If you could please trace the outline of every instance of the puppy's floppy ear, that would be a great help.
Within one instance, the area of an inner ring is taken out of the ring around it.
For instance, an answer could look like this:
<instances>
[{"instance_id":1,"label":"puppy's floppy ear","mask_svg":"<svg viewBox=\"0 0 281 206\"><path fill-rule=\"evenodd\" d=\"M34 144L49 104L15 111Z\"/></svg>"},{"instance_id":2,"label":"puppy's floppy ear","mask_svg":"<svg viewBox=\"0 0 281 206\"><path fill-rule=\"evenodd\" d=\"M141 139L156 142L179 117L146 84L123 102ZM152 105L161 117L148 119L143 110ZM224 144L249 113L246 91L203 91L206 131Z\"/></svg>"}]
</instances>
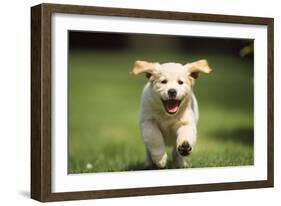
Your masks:
<instances>
[{"instance_id":1,"label":"puppy's floppy ear","mask_svg":"<svg viewBox=\"0 0 281 206\"><path fill-rule=\"evenodd\" d=\"M134 63L134 65L133 69L131 73L135 75L141 74L145 73L147 78L150 78L151 75L156 73L156 67L160 64L158 63L152 63L144 61L138 60Z\"/></svg>"},{"instance_id":2,"label":"puppy's floppy ear","mask_svg":"<svg viewBox=\"0 0 281 206\"><path fill-rule=\"evenodd\" d=\"M191 63L187 63L187 64L183 66L186 67L190 73L190 76L194 78L195 79L197 79L199 75L200 72L208 74L213 70L209 67L207 60L203 59L204 60L199 60Z\"/></svg>"}]
</instances>

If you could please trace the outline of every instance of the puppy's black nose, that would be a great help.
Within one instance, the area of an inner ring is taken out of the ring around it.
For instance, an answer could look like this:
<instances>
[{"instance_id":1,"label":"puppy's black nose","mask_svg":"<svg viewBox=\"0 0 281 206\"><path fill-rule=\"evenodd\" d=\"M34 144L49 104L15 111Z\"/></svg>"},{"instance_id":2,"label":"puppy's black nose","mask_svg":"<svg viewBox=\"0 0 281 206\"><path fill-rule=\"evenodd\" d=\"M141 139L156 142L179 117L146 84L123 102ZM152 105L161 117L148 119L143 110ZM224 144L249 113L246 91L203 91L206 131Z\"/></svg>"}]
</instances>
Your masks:
<instances>
[{"instance_id":1,"label":"puppy's black nose","mask_svg":"<svg viewBox=\"0 0 281 206\"><path fill-rule=\"evenodd\" d=\"M171 98L175 98L177 94L177 91L174 89L169 89L168 92L169 97Z\"/></svg>"}]
</instances>

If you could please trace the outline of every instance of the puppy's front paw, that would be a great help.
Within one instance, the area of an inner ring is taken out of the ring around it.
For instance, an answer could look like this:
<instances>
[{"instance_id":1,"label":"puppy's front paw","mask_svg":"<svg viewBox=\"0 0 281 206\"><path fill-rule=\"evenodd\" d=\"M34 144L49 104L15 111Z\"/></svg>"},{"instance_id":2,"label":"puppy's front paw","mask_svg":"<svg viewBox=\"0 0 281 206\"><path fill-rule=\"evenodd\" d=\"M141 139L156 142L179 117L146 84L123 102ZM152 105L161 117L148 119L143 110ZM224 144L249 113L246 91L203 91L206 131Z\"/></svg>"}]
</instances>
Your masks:
<instances>
[{"instance_id":1,"label":"puppy's front paw","mask_svg":"<svg viewBox=\"0 0 281 206\"><path fill-rule=\"evenodd\" d=\"M177 147L178 153L183 156L187 156L187 155L191 154L192 150L192 148L188 142L186 141L185 140L182 144Z\"/></svg>"},{"instance_id":2,"label":"puppy's front paw","mask_svg":"<svg viewBox=\"0 0 281 206\"><path fill-rule=\"evenodd\" d=\"M165 153L160 157L152 157L152 159L155 165L159 168L165 168L166 166L168 157L166 153Z\"/></svg>"}]
</instances>

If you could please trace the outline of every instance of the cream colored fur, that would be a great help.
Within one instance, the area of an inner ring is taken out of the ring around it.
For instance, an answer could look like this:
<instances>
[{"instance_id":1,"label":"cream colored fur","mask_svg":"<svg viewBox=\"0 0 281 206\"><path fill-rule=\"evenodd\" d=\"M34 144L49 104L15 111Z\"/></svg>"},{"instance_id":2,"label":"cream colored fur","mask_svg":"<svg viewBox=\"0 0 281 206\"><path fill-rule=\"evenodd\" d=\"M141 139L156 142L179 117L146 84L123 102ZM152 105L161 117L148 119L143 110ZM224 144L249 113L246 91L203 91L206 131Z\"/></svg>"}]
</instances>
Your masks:
<instances>
[{"instance_id":1,"label":"cream colored fur","mask_svg":"<svg viewBox=\"0 0 281 206\"><path fill-rule=\"evenodd\" d=\"M192 89L196 78L198 77L199 72L206 73L210 73L211 70L206 60L200 60L195 62L184 65L176 63L167 63L163 64L155 63L151 63L143 61L136 61L132 73L135 74L145 74L149 79L143 90L141 101L141 108L139 122L142 137L147 151L146 164L148 166L156 165L159 168L166 168L167 160L166 146L171 146L174 148L173 155L173 161L177 167L186 167L185 156L189 155L193 149L195 145L197 137L197 122L199 117L197 101ZM180 101L180 104L176 113L172 114L168 113L165 109L162 102L170 99L168 92L171 89L177 90L175 100Z\"/></svg>"}]
</instances>

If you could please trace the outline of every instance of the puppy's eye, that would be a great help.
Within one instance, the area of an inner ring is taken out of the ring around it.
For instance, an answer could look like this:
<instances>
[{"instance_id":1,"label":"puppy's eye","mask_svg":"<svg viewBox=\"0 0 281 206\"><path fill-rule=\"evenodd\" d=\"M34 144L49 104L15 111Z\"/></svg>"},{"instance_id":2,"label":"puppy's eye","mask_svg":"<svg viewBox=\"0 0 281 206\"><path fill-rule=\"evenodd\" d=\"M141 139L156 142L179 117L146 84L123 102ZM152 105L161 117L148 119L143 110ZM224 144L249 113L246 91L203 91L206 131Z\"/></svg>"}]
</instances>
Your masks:
<instances>
[{"instance_id":1,"label":"puppy's eye","mask_svg":"<svg viewBox=\"0 0 281 206\"><path fill-rule=\"evenodd\" d=\"M184 83L183 81L179 80L178 79L178 84L181 85Z\"/></svg>"},{"instance_id":2,"label":"puppy's eye","mask_svg":"<svg viewBox=\"0 0 281 206\"><path fill-rule=\"evenodd\" d=\"M163 80L162 79L161 84L166 84L167 82L167 80Z\"/></svg>"}]
</instances>

